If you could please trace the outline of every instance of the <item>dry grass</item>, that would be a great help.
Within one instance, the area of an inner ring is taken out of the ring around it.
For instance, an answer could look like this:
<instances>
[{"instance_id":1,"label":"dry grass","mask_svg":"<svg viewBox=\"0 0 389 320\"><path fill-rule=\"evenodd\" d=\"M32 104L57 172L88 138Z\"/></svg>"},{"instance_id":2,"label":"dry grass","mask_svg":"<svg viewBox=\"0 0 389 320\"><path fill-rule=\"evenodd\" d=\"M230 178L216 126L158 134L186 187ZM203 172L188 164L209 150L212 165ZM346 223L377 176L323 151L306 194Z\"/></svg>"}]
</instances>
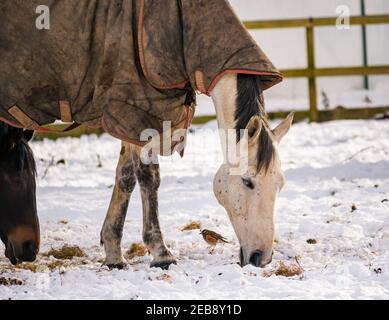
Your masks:
<instances>
[{"instance_id":1,"label":"dry grass","mask_svg":"<svg viewBox=\"0 0 389 320\"><path fill-rule=\"evenodd\" d=\"M11 271L20 270L25 270L30 271L34 273L50 270L51 271L65 267L75 267L88 264L89 262L85 259L81 259L82 257L86 257L86 253L77 246L72 247L72 246L65 245L61 248L57 249L51 249L50 251L40 254L36 262L32 263L24 262L25 263L20 263L15 266L11 268L6 268Z\"/></svg>"},{"instance_id":2,"label":"dry grass","mask_svg":"<svg viewBox=\"0 0 389 320\"><path fill-rule=\"evenodd\" d=\"M46 266L51 270L49 271L52 271L56 269L58 269L62 267L66 267L69 265L61 260L56 260L56 261L48 263Z\"/></svg>"},{"instance_id":3,"label":"dry grass","mask_svg":"<svg viewBox=\"0 0 389 320\"><path fill-rule=\"evenodd\" d=\"M136 257L138 257L145 256L148 252L148 250L143 244L139 243L133 243L130 247L126 252L126 258L131 260L132 259Z\"/></svg>"},{"instance_id":4,"label":"dry grass","mask_svg":"<svg viewBox=\"0 0 389 320\"><path fill-rule=\"evenodd\" d=\"M288 265L281 261L278 266L277 269L271 271L265 272L263 273L264 277L270 277L273 275L287 277L292 277L302 275L304 272L304 270L300 265L296 264L288 264Z\"/></svg>"},{"instance_id":5,"label":"dry grass","mask_svg":"<svg viewBox=\"0 0 389 320\"><path fill-rule=\"evenodd\" d=\"M75 257L84 257L86 256L84 252L77 246L72 246L64 245L62 248L58 249L53 249L42 255L45 256L52 256L57 259L62 260L71 260Z\"/></svg>"},{"instance_id":6,"label":"dry grass","mask_svg":"<svg viewBox=\"0 0 389 320\"><path fill-rule=\"evenodd\" d=\"M36 272L37 272L38 265L33 263L20 263L22 264L18 264L14 267L17 269L26 270L28 270L35 273Z\"/></svg>"},{"instance_id":7,"label":"dry grass","mask_svg":"<svg viewBox=\"0 0 389 320\"><path fill-rule=\"evenodd\" d=\"M317 240L315 239L309 239L305 241L309 244L317 244Z\"/></svg>"},{"instance_id":8,"label":"dry grass","mask_svg":"<svg viewBox=\"0 0 389 320\"><path fill-rule=\"evenodd\" d=\"M172 276L171 276L168 274L165 273L157 277L157 280L164 281L171 283L172 281Z\"/></svg>"},{"instance_id":9,"label":"dry grass","mask_svg":"<svg viewBox=\"0 0 389 320\"><path fill-rule=\"evenodd\" d=\"M35 263L22 263L15 266L16 269L23 270L28 270L34 273L41 271L47 268L51 271L58 269L62 267L66 267L70 266L69 262L66 262L66 258L62 260L48 261L42 261L39 263L33 264Z\"/></svg>"},{"instance_id":10,"label":"dry grass","mask_svg":"<svg viewBox=\"0 0 389 320\"><path fill-rule=\"evenodd\" d=\"M24 281L18 279L10 278L0 277L0 286L19 286L24 285Z\"/></svg>"},{"instance_id":11,"label":"dry grass","mask_svg":"<svg viewBox=\"0 0 389 320\"><path fill-rule=\"evenodd\" d=\"M181 231L187 231L196 230L200 230L201 228L201 222L199 221L192 221L192 222L188 224L182 228L181 227Z\"/></svg>"}]
</instances>

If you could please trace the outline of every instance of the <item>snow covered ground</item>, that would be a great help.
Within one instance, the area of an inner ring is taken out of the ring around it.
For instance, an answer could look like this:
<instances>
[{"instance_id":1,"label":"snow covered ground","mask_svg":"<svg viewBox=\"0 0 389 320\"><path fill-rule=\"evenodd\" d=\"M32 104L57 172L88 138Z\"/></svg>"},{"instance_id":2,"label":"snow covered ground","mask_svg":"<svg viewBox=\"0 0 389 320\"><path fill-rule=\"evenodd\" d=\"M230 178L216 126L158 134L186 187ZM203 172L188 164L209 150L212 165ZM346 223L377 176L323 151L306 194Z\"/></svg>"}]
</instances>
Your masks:
<instances>
[{"instance_id":1,"label":"snow covered ground","mask_svg":"<svg viewBox=\"0 0 389 320\"><path fill-rule=\"evenodd\" d=\"M99 233L111 196L115 167L121 143L106 135L32 143L38 165L38 206L41 225L41 253L65 244L78 245L88 256L74 260L69 266L50 270L46 268L48 258L39 255L36 272L13 268L1 253L0 258L0 277L19 279L25 282L20 286L0 286L0 299L223 299L288 299L292 298L313 299L389 299L389 178L389 121L379 121L339 121L322 124L299 123L293 127L281 146L281 152L287 183L278 200L276 210L277 238L273 263L262 270L249 266L242 269L237 265L239 245L227 216L212 194L212 178L222 159L214 122L196 129L190 136L185 158L181 160L176 156L162 160L162 185L160 191L160 218L166 241L180 263L167 271L148 268L152 257L146 256L131 260L127 269L110 271L101 265L103 250L99 244ZM133 243L141 241L141 205L139 191L137 188L132 198L126 222L122 247L125 251ZM217 231L230 239L233 243L218 247L212 256L198 231L181 232L181 227L194 220L200 220L203 227ZM281 261L288 265L300 264L305 271L300 277L263 276L276 269ZM64 159L67 163L47 167L53 156L55 161Z\"/></svg>"}]
</instances>

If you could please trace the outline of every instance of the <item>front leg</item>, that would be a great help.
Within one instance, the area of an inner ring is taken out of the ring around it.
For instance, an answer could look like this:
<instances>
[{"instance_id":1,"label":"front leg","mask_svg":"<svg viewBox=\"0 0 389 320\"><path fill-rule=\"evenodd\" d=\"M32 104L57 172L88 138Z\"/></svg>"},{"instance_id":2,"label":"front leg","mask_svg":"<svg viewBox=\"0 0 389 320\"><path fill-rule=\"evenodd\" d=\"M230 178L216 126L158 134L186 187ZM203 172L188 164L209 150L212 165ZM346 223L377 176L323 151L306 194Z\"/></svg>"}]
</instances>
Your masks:
<instances>
[{"instance_id":1,"label":"front leg","mask_svg":"<svg viewBox=\"0 0 389 320\"><path fill-rule=\"evenodd\" d=\"M138 148L137 157L137 162L136 175L140 186L143 210L143 240L146 246L152 255L154 259L151 264L151 267L159 267L163 269L168 269L171 264L177 264L175 259L165 245L159 223L158 204L158 189L160 185L160 177L159 164L143 164L140 158L140 148Z\"/></svg>"},{"instance_id":2,"label":"front leg","mask_svg":"<svg viewBox=\"0 0 389 320\"><path fill-rule=\"evenodd\" d=\"M129 144L123 142L119 160L116 171L116 180L110 204L101 233L101 242L104 246L106 257L104 264L110 267L123 268L125 265L121 250L121 244L123 229L130 198L136 184L135 170L134 166L132 149L134 148Z\"/></svg>"}]
</instances>

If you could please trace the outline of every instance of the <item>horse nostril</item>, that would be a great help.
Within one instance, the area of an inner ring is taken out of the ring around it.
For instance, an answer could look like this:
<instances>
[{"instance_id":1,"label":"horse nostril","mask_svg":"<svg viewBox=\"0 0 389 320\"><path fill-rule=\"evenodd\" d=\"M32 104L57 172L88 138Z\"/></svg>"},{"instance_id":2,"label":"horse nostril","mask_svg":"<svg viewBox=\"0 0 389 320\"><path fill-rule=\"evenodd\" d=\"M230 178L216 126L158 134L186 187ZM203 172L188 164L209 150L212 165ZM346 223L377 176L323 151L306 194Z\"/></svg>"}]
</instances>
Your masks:
<instances>
[{"instance_id":1,"label":"horse nostril","mask_svg":"<svg viewBox=\"0 0 389 320\"><path fill-rule=\"evenodd\" d=\"M23 244L23 255L22 259L23 261L32 262L36 259L37 249L37 248L32 241L28 241Z\"/></svg>"},{"instance_id":2,"label":"horse nostril","mask_svg":"<svg viewBox=\"0 0 389 320\"><path fill-rule=\"evenodd\" d=\"M261 251L256 251L251 255L250 260L250 264L254 265L256 267L262 267L263 265L262 260L263 256L263 252Z\"/></svg>"}]
</instances>

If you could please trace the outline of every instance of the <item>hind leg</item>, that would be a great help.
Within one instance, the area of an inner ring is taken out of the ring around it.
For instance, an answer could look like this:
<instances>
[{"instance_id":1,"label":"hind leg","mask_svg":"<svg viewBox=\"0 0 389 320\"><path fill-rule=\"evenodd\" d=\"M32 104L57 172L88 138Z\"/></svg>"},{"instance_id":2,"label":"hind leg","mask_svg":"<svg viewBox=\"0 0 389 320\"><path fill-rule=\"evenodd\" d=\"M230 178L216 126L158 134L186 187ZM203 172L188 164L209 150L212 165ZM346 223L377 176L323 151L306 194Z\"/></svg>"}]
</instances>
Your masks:
<instances>
[{"instance_id":1,"label":"hind leg","mask_svg":"<svg viewBox=\"0 0 389 320\"><path fill-rule=\"evenodd\" d=\"M143 164L140 159L140 148L137 148L136 158L137 156L136 176L140 186L143 210L143 240L146 246L152 255L154 259L151 264L151 267L159 267L163 269L168 269L171 264L177 264L175 259L165 245L159 223L158 202L158 191L160 184L160 177L159 164Z\"/></svg>"},{"instance_id":2,"label":"hind leg","mask_svg":"<svg viewBox=\"0 0 389 320\"><path fill-rule=\"evenodd\" d=\"M121 250L121 244L123 229L130 198L136 184L135 169L132 154L132 145L123 142L119 160L116 171L116 180L110 204L101 233L101 242L104 246L106 257L104 264L110 267L123 268L125 265Z\"/></svg>"}]
</instances>

